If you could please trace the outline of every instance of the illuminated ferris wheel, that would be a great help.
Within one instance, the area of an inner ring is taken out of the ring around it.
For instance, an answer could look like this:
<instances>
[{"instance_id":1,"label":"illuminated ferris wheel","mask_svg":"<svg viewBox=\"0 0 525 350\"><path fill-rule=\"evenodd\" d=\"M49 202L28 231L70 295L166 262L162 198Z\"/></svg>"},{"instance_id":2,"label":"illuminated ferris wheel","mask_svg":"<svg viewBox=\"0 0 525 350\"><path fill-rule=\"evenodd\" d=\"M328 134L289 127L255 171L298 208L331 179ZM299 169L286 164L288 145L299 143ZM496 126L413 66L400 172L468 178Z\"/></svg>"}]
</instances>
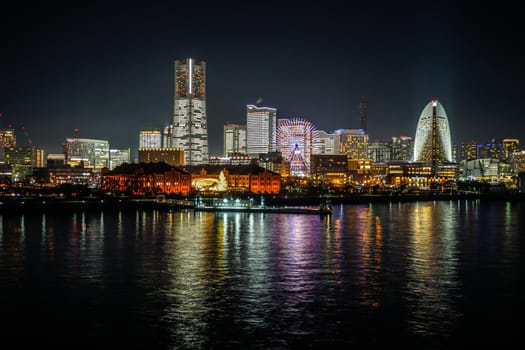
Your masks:
<instances>
[{"instance_id":1,"label":"illuminated ferris wheel","mask_svg":"<svg viewBox=\"0 0 525 350\"><path fill-rule=\"evenodd\" d=\"M310 156L316 153L314 149L318 142L318 134L317 129L314 124L302 118L293 118L289 119L279 119L276 132L277 150L281 153L284 158L290 162L290 172L292 176L307 176L310 172Z\"/></svg>"}]
</instances>

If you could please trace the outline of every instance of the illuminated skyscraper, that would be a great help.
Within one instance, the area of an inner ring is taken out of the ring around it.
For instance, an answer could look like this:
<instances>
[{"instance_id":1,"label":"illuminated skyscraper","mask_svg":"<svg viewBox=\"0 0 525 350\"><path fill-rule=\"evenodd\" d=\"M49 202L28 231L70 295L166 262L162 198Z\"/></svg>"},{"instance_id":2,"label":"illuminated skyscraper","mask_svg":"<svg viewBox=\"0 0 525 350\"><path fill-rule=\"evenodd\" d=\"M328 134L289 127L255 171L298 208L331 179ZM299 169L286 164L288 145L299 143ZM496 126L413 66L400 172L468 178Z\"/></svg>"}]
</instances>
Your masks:
<instances>
[{"instance_id":1,"label":"illuminated skyscraper","mask_svg":"<svg viewBox=\"0 0 525 350\"><path fill-rule=\"evenodd\" d=\"M264 107L257 105L247 105L247 127L246 131L247 145L247 153L252 156L256 156L259 154L272 152L276 150L276 108Z\"/></svg>"},{"instance_id":2,"label":"illuminated skyscraper","mask_svg":"<svg viewBox=\"0 0 525 350\"><path fill-rule=\"evenodd\" d=\"M444 108L438 100L433 99L425 106L421 114L417 125L414 144L414 161L431 163L433 175L437 175L437 165L447 162L452 162L452 152L450 130L447 116Z\"/></svg>"},{"instance_id":3,"label":"illuminated skyscraper","mask_svg":"<svg viewBox=\"0 0 525 350\"><path fill-rule=\"evenodd\" d=\"M185 163L189 165L203 164L208 162L208 138L206 108L206 65L204 61L195 62L191 57L184 60L176 60L174 65L175 71L175 83L174 102L173 123L169 129L171 144L164 145L164 147L180 148L184 149L184 155Z\"/></svg>"}]
</instances>

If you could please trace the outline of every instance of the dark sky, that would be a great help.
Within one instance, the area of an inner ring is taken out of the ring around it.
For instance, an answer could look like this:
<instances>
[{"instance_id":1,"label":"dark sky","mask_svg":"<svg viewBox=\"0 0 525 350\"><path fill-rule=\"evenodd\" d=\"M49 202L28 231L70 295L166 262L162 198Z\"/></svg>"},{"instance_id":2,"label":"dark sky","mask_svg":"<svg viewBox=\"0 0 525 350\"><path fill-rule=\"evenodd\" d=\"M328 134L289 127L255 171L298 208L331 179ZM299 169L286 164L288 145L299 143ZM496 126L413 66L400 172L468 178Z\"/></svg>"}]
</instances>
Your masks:
<instances>
[{"instance_id":1,"label":"dark sky","mask_svg":"<svg viewBox=\"0 0 525 350\"><path fill-rule=\"evenodd\" d=\"M262 97L265 105L278 108L278 118L303 117L325 131L359 127L359 98L366 95L369 104L368 127L371 141L402 135L413 136L420 111L433 98L439 99L447 111L453 142L476 140L481 143L493 138L518 137L525 144L525 125L523 121L524 45L522 15L515 4L502 1L489 3L364 1L360 5L302 1L295 6L274 0L231 3L218 2L212 7L206 2L160 5L149 2L72 2L66 7L48 2L36 3L26 2L3 7L0 12L0 109L3 127L11 123L16 129L19 146L28 144L21 127L25 127L33 143L58 153L66 137L73 137L75 128L79 129L78 137L108 139L112 148L131 147L134 159L140 129L165 126L171 119L173 102L173 60L189 57L207 60L207 100L210 155L222 153L222 127L226 121L246 123L246 106Z\"/></svg>"}]
</instances>

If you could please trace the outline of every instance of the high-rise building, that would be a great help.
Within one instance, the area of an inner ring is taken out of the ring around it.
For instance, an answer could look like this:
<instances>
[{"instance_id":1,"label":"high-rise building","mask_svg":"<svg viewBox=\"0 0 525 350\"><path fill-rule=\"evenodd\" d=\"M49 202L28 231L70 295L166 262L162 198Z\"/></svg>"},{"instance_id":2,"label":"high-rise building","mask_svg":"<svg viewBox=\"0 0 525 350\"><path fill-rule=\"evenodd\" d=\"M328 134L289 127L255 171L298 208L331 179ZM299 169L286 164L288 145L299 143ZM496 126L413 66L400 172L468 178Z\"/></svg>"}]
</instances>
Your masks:
<instances>
[{"instance_id":1,"label":"high-rise building","mask_svg":"<svg viewBox=\"0 0 525 350\"><path fill-rule=\"evenodd\" d=\"M32 164L34 167L41 168L45 167L46 163L45 162L45 151L44 149L40 147L32 146L33 150Z\"/></svg>"},{"instance_id":2,"label":"high-rise building","mask_svg":"<svg viewBox=\"0 0 525 350\"><path fill-rule=\"evenodd\" d=\"M34 165L33 158L34 160L34 154L33 156L34 151L33 147L9 147L5 149L5 158L6 164L11 165L25 165L30 166Z\"/></svg>"},{"instance_id":3,"label":"high-rise building","mask_svg":"<svg viewBox=\"0 0 525 350\"><path fill-rule=\"evenodd\" d=\"M0 147L16 147L16 139L15 130L12 128L0 128Z\"/></svg>"},{"instance_id":4,"label":"high-rise building","mask_svg":"<svg viewBox=\"0 0 525 350\"><path fill-rule=\"evenodd\" d=\"M513 153L519 151L519 139L511 139L507 138L509 139L503 139L502 142L502 155L501 159L507 161L511 159Z\"/></svg>"},{"instance_id":5,"label":"high-rise building","mask_svg":"<svg viewBox=\"0 0 525 350\"><path fill-rule=\"evenodd\" d=\"M448 162L452 162L452 149L450 131L447 115L443 106L438 100L433 99L425 106L418 121L415 135L414 150L414 161L419 162L426 162L431 164L433 175L437 175L438 165Z\"/></svg>"},{"instance_id":6,"label":"high-rise building","mask_svg":"<svg viewBox=\"0 0 525 350\"><path fill-rule=\"evenodd\" d=\"M188 58L184 60L176 60L174 65L175 77L173 124L167 128L171 140L170 144L164 145L164 147L181 148L184 150L184 155L185 163L189 165L203 164L208 162L208 138L206 104L206 66L205 61L200 61L196 62L193 58Z\"/></svg>"},{"instance_id":7,"label":"high-rise building","mask_svg":"<svg viewBox=\"0 0 525 350\"><path fill-rule=\"evenodd\" d=\"M162 137L160 129L149 129L145 130L140 130L139 135L139 148L158 148L162 147Z\"/></svg>"},{"instance_id":8,"label":"high-rise building","mask_svg":"<svg viewBox=\"0 0 525 350\"><path fill-rule=\"evenodd\" d=\"M368 158L368 149L369 137L367 133L362 129L339 129L334 132L335 136L334 149L335 147L335 154L346 154L349 159L364 159Z\"/></svg>"},{"instance_id":9,"label":"high-rise building","mask_svg":"<svg viewBox=\"0 0 525 350\"><path fill-rule=\"evenodd\" d=\"M335 134L326 132L327 131L321 130L317 130L318 142L318 146L319 154L334 155L335 153L334 145L335 139Z\"/></svg>"},{"instance_id":10,"label":"high-rise building","mask_svg":"<svg viewBox=\"0 0 525 350\"><path fill-rule=\"evenodd\" d=\"M246 125L233 123L224 123L224 129L223 146L224 156L246 154Z\"/></svg>"},{"instance_id":11,"label":"high-rise building","mask_svg":"<svg viewBox=\"0 0 525 350\"><path fill-rule=\"evenodd\" d=\"M406 136L401 136L397 137L392 137L392 160L396 160L409 161L413 159L413 151L414 145L412 137Z\"/></svg>"},{"instance_id":12,"label":"high-rise building","mask_svg":"<svg viewBox=\"0 0 525 350\"><path fill-rule=\"evenodd\" d=\"M246 130L247 146L247 153L252 156L256 156L259 154L272 152L276 150L276 108L265 107L258 105L247 105L247 126Z\"/></svg>"},{"instance_id":13,"label":"high-rise building","mask_svg":"<svg viewBox=\"0 0 525 350\"><path fill-rule=\"evenodd\" d=\"M372 160L372 162L377 163L385 163L392 159L392 142L381 140L383 141L378 141L370 143L368 147L368 158Z\"/></svg>"},{"instance_id":14,"label":"high-rise building","mask_svg":"<svg viewBox=\"0 0 525 350\"><path fill-rule=\"evenodd\" d=\"M125 148L127 149L110 149L110 156L109 169L112 170L118 166L124 163L130 163L130 148Z\"/></svg>"},{"instance_id":15,"label":"high-rise building","mask_svg":"<svg viewBox=\"0 0 525 350\"><path fill-rule=\"evenodd\" d=\"M479 158L482 159L502 159L503 149L503 145L501 141L501 140L492 139L490 142L485 143L481 145L480 150L480 154Z\"/></svg>"},{"instance_id":16,"label":"high-rise building","mask_svg":"<svg viewBox=\"0 0 525 350\"><path fill-rule=\"evenodd\" d=\"M520 150L513 152L511 159L511 163L513 167L515 175L516 174L525 173L525 151L523 150Z\"/></svg>"},{"instance_id":17,"label":"high-rise building","mask_svg":"<svg viewBox=\"0 0 525 350\"><path fill-rule=\"evenodd\" d=\"M463 141L460 145L460 153L459 158L460 161L477 159L480 158L482 145L477 143L476 141L472 141L468 143L463 143Z\"/></svg>"},{"instance_id":18,"label":"high-rise building","mask_svg":"<svg viewBox=\"0 0 525 350\"><path fill-rule=\"evenodd\" d=\"M86 168L90 168L96 171L100 171L103 168L109 168L109 159L110 155L109 146L109 141L105 140L78 138L67 138L64 145L66 157L66 164L73 166L78 166Z\"/></svg>"}]
</instances>

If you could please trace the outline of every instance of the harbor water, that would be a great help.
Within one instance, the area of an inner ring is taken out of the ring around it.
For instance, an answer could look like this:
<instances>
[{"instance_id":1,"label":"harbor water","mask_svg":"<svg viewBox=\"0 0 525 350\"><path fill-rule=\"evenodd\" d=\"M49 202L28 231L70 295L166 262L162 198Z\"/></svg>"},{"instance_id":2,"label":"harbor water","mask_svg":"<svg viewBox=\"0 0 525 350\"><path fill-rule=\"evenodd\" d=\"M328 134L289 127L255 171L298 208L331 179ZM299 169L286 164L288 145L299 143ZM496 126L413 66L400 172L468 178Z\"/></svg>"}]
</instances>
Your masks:
<instances>
[{"instance_id":1,"label":"harbor water","mask_svg":"<svg viewBox=\"0 0 525 350\"><path fill-rule=\"evenodd\" d=\"M232 348L274 349L392 345L421 349L447 349L457 345L515 344L523 341L522 329L525 307L525 202L455 200L418 202L335 205L329 216L273 213L172 211L164 210L83 211L63 213L0 214L0 336L6 345L14 339L18 348L50 345L56 348L79 348L211 349Z\"/></svg>"}]
</instances>

